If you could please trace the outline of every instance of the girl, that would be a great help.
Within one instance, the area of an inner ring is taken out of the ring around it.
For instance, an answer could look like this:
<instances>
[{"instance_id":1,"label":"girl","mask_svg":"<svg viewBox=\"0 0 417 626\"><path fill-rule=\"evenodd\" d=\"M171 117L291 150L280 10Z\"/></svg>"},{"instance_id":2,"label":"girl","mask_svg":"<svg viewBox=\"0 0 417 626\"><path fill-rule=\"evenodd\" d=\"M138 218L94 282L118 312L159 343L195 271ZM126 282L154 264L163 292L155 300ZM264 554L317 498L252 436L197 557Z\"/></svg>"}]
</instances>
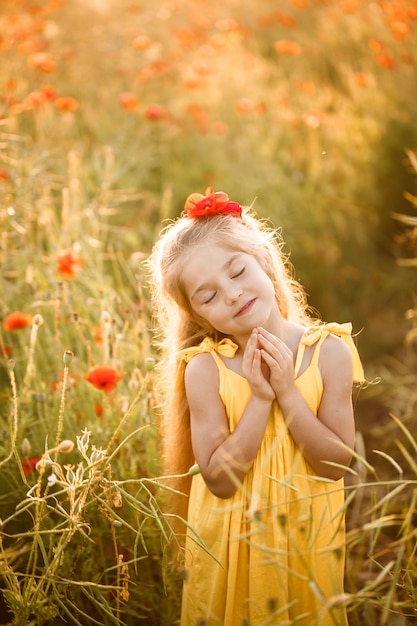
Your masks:
<instances>
[{"instance_id":1,"label":"girl","mask_svg":"<svg viewBox=\"0 0 417 626\"><path fill-rule=\"evenodd\" d=\"M304 291L292 278L278 234L221 192L208 188L205 196L195 193L188 197L182 217L164 230L151 255L150 263L153 273L153 301L162 337L162 385L165 395L163 418L165 460L169 471L183 480L175 486L189 495L186 509L185 573L181 626L214 625L226 626L292 624L300 626L347 625L346 612L343 605L344 535L343 476L350 462L354 439L352 381L364 381L361 363L351 336L351 324L322 324L308 316ZM188 470L196 462L200 473Z\"/></svg>"}]
</instances>

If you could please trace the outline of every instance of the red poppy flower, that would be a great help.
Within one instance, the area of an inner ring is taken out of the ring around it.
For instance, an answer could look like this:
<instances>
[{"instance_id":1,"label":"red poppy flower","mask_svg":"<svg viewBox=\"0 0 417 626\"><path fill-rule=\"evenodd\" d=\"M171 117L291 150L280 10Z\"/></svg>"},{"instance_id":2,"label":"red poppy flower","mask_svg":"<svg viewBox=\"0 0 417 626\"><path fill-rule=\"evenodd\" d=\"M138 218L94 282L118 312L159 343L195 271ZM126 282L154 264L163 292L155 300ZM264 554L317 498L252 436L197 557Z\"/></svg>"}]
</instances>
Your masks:
<instances>
[{"instance_id":1,"label":"red poppy flower","mask_svg":"<svg viewBox=\"0 0 417 626\"><path fill-rule=\"evenodd\" d=\"M155 105L150 105L146 110L145 115L148 120L152 121L156 121L164 118L167 117L167 111L161 106L157 104L153 104Z\"/></svg>"},{"instance_id":2,"label":"red poppy flower","mask_svg":"<svg viewBox=\"0 0 417 626\"><path fill-rule=\"evenodd\" d=\"M55 101L55 106L57 110L67 112L73 112L79 108L79 102L75 98L71 97L58 97Z\"/></svg>"},{"instance_id":3,"label":"red poppy flower","mask_svg":"<svg viewBox=\"0 0 417 626\"><path fill-rule=\"evenodd\" d=\"M7 345L0 345L0 356L6 359L7 359L11 358L13 351L11 346Z\"/></svg>"},{"instance_id":4,"label":"red poppy flower","mask_svg":"<svg viewBox=\"0 0 417 626\"><path fill-rule=\"evenodd\" d=\"M206 216L221 213L229 213L241 217L242 213L242 208L238 203L230 201L228 195L223 192L215 192L212 187L208 187L205 192L205 196L199 193L193 193L187 198L183 215L190 218Z\"/></svg>"},{"instance_id":5,"label":"red poppy flower","mask_svg":"<svg viewBox=\"0 0 417 626\"><path fill-rule=\"evenodd\" d=\"M58 252L57 255L58 271L63 278L71 280L75 277L75 269L84 267L86 261L82 258L77 256L72 249L65 249Z\"/></svg>"},{"instance_id":6,"label":"red poppy flower","mask_svg":"<svg viewBox=\"0 0 417 626\"><path fill-rule=\"evenodd\" d=\"M127 111L134 111L138 109L140 105L140 100L133 94L129 92L120 92L118 99L119 106L123 109Z\"/></svg>"},{"instance_id":7,"label":"red poppy flower","mask_svg":"<svg viewBox=\"0 0 417 626\"><path fill-rule=\"evenodd\" d=\"M369 78L365 73L359 72L354 73L354 78L357 84L362 87L365 87L369 86L370 82Z\"/></svg>"},{"instance_id":8,"label":"red poppy flower","mask_svg":"<svg viewBox=\"0 0 417 626\"><path fill-rule=\"evenodd\" d=\"M46 100L45 96L41 90L37 90L29 93L25 98L22 104L25 110L32 110L44 104Z\"/></svg>"},{"instance_id":9,"label":"red poppy flower","mask_svg":"<svg viewBox=\"0 0 417 626\"><path fill-rule=\"evenodd\" d=\"M46 73L54 72L56 68L56 64L55 60L51 54L47 52L38 52L28 57L28 65L33 68L38 69Z\"/></svg>"},{"instance_id":10,"label":"red poppy flower","mask_svg":"<svg viewBox=\"0 0 417 626\"><path fill-rule=\"evenodd\" d=\"M10 181L10 177L8 173L4 168L0 167L0 181L8 182Z\"/></svg>"},{"instance_id":11,"label":"red poppy flower","mask_svg":"<svg viewBox=\"0 0 417 626\"><path fill-rule=\"evenodd\" d=\"M114 368L108 365L96 365L90 369L84 377L89 382L98 389L104 391L105 393L109 393L115 389L116 383L122 379L125 375L125 372L119 372Z\"/></svg>"},{"instance_id":12,"label":"red poppy flower","mask_svg":"<svg viewBox=\"0 0 417 626\"><path fill-rule=\"evenodd\" d=\"M103 342L103 330L101 326L97 325L96 325L92 327L93 337L93 338L96 343L101 345Z\"/></svg>"},{"instance_id":13,"label":"red poppy flower","mask_svg":"<svg viewBox=\"0 0 417 626\"><path fill-rule=\"evenodd\" d=\"M32 323L32 315L25 314L19 311L14 311L16 312L11 313L4 318L3 322L3 326L6 331L11 331L18 330L27 326Z\"/></svg>"},{"instance_id":14,"label":"red poppy flower","mask_svg":"<svg viewBox=\"0 0 417 626\"><path fill-rule=\"evenodd\" d=\"M24 459L22 462L22 466L25 476L29 476L33 471L35 471L37 463L40 461L41 457L37 456L33 456L35 457L31 457L28 459Z\"/></svg>"},{"instance_id":15,"label":"red poppy flower","mask_svg":"<svg viewBox=\"0 0 417 626\"><path fill-rule=\"evenodd\" d=\"M302 50L300 45L298 42L290 40L279 40L274 43L274 47L277 52L282 54L293 55L297 55L301 54Z\"/></svg>"},{"instance_id":16,"label":"red poppy flower","mask_svg":"<svg viewBox=\"0 0 417 626\"><path fill-rule=\"evenodd\" d=\"M48 101L53 101L57 96L56 90L54 86L49 84L42 86L41 90L44 95L45 99Z\"/></svg>"},{"instance_id":17,"label":"red poppy flower","mask_svg":"<svg viewBox=\"0 0 417 626\"><path fill-rule=\"evenodd\" d=\"M377 60L380 65L388 69L393 69L395 66L395 62L393 58L388 54L381 54L377 55Z\"/></svg>"},{"instance_id":18,"label":"red poppy flower","mask_svg":"<svg viewBox=\"0 0 417 626\"><path fill-rule=\"evenodd\" d=\"M132 42L132 46L136 49L143 50L150 48L153 42L152 41L148 36L142 34L135 37Z\"/></svg>"}]
</instances>

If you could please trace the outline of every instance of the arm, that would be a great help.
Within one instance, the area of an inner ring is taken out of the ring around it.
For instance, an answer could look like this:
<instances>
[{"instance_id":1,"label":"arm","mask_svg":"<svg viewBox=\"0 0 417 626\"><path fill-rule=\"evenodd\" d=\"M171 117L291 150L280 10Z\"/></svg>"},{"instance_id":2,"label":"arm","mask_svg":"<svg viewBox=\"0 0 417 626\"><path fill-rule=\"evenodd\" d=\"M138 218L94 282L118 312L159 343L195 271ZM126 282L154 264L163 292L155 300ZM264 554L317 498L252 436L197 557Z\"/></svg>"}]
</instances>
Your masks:
<instances>
[{"instance_id":1,"label":"arm","mask_svg":"<svg viewBox=\"0 0 417 626\"><path fill-rule=\"evenodd\" d=\"M305 458L318 475L335 480L341 478L345 474L345 469L327 464L327 462L334 463L347 467L351 460L351 454L344 446L353 449L355 432L352 399L352 359L349 349L341 339L331 335L324 341L321 350L319 364L323 380L323 393L317 417L311 410L295 385L293 369L293 356L288 347L279 339L260 328L259 335L259 342L262 347L262 357L270 368L270 381L293 438L302 451Z\"/></svg>"},{"instance_id":2,"label":"arm","mask_svg":"<svg viewBox=\"0 0 417 626\"><path fill-rule=\"evenodd\" d=\"M196 355L187 365L185 373L185 386L190 412L192 444L195 457L207 486L214 495L221 498L229 498L235 493L239 485L250 468L255 458L262 440L274 397L273 391L261 372L261 361L260 352L256 347L256 339L251 339L248 343L243 360L243 369L251 387L252 395L234 431L230 433L224 407L218 392L219 384L218 369L211 355L206 353Z\"/></svg>"}]
</instances>

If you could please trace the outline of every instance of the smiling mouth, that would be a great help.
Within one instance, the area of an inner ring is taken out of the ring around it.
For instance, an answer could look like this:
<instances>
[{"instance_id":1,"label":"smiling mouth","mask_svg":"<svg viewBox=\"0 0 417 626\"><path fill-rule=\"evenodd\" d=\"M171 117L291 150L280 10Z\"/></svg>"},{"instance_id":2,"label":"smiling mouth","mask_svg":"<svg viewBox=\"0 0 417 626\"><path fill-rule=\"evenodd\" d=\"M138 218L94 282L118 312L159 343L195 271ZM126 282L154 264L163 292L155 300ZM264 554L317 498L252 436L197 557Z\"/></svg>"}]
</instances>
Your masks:
<instances>
[{"instance_id":1,"label":"smiling mouth","mask_svg":"<svg viewBox=\"0 0 417 626\"><path fill-rule=\"evenodd\" d=\"M235 317L239 317L247 313L252 307L255 302L256 298L254 298L248 302L239 310L235 316Z\"/></svg>"}]
</instances>

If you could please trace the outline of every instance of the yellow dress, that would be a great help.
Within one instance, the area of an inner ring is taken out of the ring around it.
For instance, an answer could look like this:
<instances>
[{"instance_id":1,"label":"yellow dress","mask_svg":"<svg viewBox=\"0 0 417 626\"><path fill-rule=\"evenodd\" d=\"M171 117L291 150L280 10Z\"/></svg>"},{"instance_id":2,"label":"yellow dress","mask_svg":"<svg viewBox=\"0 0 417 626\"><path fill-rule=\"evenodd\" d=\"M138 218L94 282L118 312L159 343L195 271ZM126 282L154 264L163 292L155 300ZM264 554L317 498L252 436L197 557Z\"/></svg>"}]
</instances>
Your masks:
<instances>
[{"instance_id":1,"label":"yellow dress","mask_svg":"<svg viewBox=\"0 0 417 626\"><path fill-rule=\"evenodd\" d=\"M274 402L260 449L251 469L234 496L226 500L218 498L210 492L200 474L193 476L189 504L185 570L181 622L182 626L268 626L295 624L299 626L347 626L346 610L335 602L335 596L343 593L344 561L344 499L343 480L327 481L316 476L294 443L278 405ZM327 324L306 329L299 346L295 368L295 383L313 412L317 414L323 389L318 363L320 347L330 332L340 336L351 347L355 380L363 380L362 366L351 336L351 324ZM200 345L180 352L179 376L183 375L184 365L198 352L211 352L219 370L219 392L226 409L231 432L235 427L250 397L250 388L247 380L226 366L221 356L233 357L238 346L226 339L217 344L207 337ZM316 344L309 367L298 377L305 346Z\"/></svg>"}]
</instances>

